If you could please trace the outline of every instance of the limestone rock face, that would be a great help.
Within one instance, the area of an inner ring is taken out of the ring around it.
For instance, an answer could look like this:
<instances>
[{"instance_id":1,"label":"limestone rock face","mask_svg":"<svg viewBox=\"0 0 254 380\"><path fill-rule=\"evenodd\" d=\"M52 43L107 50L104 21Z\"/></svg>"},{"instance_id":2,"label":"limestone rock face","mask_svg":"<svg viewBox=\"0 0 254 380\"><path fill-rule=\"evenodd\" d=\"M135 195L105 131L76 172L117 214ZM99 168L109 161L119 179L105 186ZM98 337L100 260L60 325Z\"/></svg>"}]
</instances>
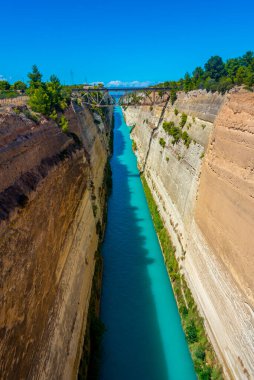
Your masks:
<instances>
[{"instance_id":1,"label":"limestone rock face","mask_svg":"<svg viewBox=\"0 0 254 380\"><path fill-rule=\"evenodd\" d=\"M254 291L253 274L254 186L254 95L243 91L231 93L225 96L198 91L193 91L187 94L179 93L174 106L168 105L164 114L164 121L173 121L178 126L183 112L189 116L183 129L193 139L188 149L182 139L176 144L172 144L173 138L164 131L162 124L158 125L162 108L157 106L152 109L141 107L128 107L125 112L126 121L130 125L135 125L131 133L137 147L138 166L143 170L166 226L172 238L184 274L195 298L200 311L204 318L207 331L224 369L226 378L247 379L254 377ZM166 143L164 149L159 142L162 137Z\"/></svg>"},{"instance_id":2,"label":"limestone rock face","mask_svg":"<svg viewBox=\"0 0 254 380\"><path fill-rule=\"evenodd\" d=\"M82 346L82 339L85 329L95 262L94 256L98 246L98 233L96 225L102 221L105 204L105 192L103 188L104 170L108 157L108 134L110 130L110 121L100 130L93 120L93 115L86 109L75 110L71 108L65 113L69 121L70 130L87 143L82 144L70 135L63 134L55 124L42 119L38 125L21 115L11 113L0 114L0 274L0 295L1 299L0 318L0 377L4 379L70 379L76 377Z\"/></svg>"},{"instance_id":3,"label":"limestone rock face","mask_svg":"<svg viewBox=\"0 0 254 380\"><path fill-rule=\"evenodd\" d=\"M254 136L254 99L253 94L243 94L242 96L232 95L219 114L216 120L214 130L203 166L196 211L196 222L212 248L228 268L238 285L246 295L252 305L254 304L254 295L252 291L254 287L254 263L253 259L254 239Z\"/></svg>"}]
</instances>

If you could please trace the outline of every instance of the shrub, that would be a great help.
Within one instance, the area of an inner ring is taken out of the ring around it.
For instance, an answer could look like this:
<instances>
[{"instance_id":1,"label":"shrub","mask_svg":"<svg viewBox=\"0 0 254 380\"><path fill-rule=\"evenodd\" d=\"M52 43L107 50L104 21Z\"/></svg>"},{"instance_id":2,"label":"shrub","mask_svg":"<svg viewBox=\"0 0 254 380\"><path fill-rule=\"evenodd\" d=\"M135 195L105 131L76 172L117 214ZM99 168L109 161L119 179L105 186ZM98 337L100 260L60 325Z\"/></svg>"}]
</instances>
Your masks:
<instances>
[{"instance_id":1,"label":"shrub","mask_svg":"<svg viewBox=\"0 0 254 380\"><path fill-rule=\"evenodd\" d=\"M199 379L202 380L210 380L211 378L212 372L212 368L209 366L205 366L207 367L203 367L201 371L198 371Z\"/></svg>"},{"instance_id":2,"label":"shrub","mask_svg":"<svg viewBox=\"0 0 254 380\"><path fill-rule=\"evenodd\" d=\"M58 116L56 110L53 110L51 114L50 113L50 118L55 121L57 120Z\"/></svg>"},{"instance_id":3,"label":"shrub","mask_svg":"<svg viewBox=\"0 0 254 380\"><path fill-rule=\"evenodd\" d=\"M186 327L186 332L187 340L190 344L191 343L197 342L197 338L198 338L197 334L197 330L195 324L193 320L191 320L189 324Z\"/></svg>"},{"instance_id":4,"label":"shrub","mask_svg":"<svg viewBox=\"0 0 254 380\"><path fill-rule=\"evenodd\" d=\"M171 122L164 122L163 125L163 129L166 131L164 132L170 133L171 127L172 129L175 125L173 121L169 121Z\"/></svg>"},{"instance_id":5,"label":"shrub","mask_svg":"<svg viewBox=\"0 0 254 380\"><path fill-rule=\"evenodd\" d=\"M175 108L174 110L174 114L177 116L179 112L178 109Z\"/></svg>"},{"instance_id":6,"label":"shrub","mask_svg":"<svg viewBox=\"0 0 254 380\"><path fill-rule=\"evenodd\" d=\"M66 133L68 130L68 122L64 115L62 115L59 122L59 125L62 131L62 132Z\"/></svg>"},{"instance_id":7,"label":"shrub","mask_svg":"<svg viewBox=\"0 0 254 380\"><path fill-rule=\"evenodd\" d=\"M181 116L180 125L179 123L180 128L183 128L187 121L187 117L189 117L184 113L183 112Z\"/></svg>"},{"instance_id":8,"label":"shrub","mask_svg":"<svg viewBox=\"0 0 254 380\"><path fill-rule=\"evenodd\" d=\"M162 147L165 148L166 142L163 138L160 138L159 142Z\"/></svg>"},{"instance_id":9,"label":"shrub","mask_svg":"<svg viewBox=\"0 0 254 380\"><path fill-rule=\"evenodd\" d=\"M171 90L170 97L171 102L172 106L177 99L177 94L175 90Z\"/></svg>"},{"instance_id":10,"label":"shrub","mask_svg":"<svg viewBox=\"0 0 254 380\"><path fill-rule=\"evenodd\" d=\"M0 99L4 99L6 98L8 99L17 97L18 93L17 95L17 92L10 89L11 90L1 90L0 88ZM1 80L0 82L1 84Z\"/></svg>"},{"instance_id":11,"label":"shrub","mask_svg":"<svg viewBox=\"0 0 254 380\"><path fill-rule=\"evenodd\" d=\"M8 81L4 80L0 80L0 91L4 91L9 90L11 86L10 85Z\"/></svg>"},{"instance_id":12,"label":"shrub","mask_svg":"<svg viewBox=\"0 0 254 380\"><path fill-rule=\"evenodd\" d=\"M20 108L16 107L14 109L13 107L13 111L17 114L20 114L21 112Z\"/></svg>"},{"instance_id":13,"label":"shrub","mask_svg":"<svg viewBox=\"0 0 254 380\"><path fill-rule=\"evenodd\" d=\"M185 318L188 314L188 310L186 306L184 305L180 307L179 310L180 314Z\"/></svg>"},{"instance_id":14,"label":"shrub","mask_svg":"<svg viewBox=\"0 0 254 380\"><path fill-rule=\"evenodd\" d=\"M169 133L173 138L172 144L174 145L174 144L178 143L181 138L181 132L180 128L175 126L176 127L172 127Z\"/></svg>"},{"instance_id":15,"label":"shrub","mask_svg":"<svg viewBox=\"0 0 254 380\"><path fill-rule=\"evenodd\" d=\"M188 148L192 140L186 131L182 132L182 131L179 127L175 126L174 122L172 121L170 122L164 122L163 124L163 128L167 133L173 137L172 145L173 143L173 145L179 142L180 139L182 139L184 143L184 145Z\"/></svg>"},{"instance_id":16,"label":"shrub","mask_svg":"<svg viewBox=\"0 0 254 380\"><path fill-rule=\"evenodd\" d=\"M21 81L17 81L13 84L13 88L16 90L25 91L27 87L27 85L23 82Z\"/></svg>"},{"instance_id":17,"label":"shrub","mask_svg":"<svg viewBox=\"0 0 254 380\"><path fill-rule=\"evenodd\" d=\"M196 348L196 349L194 353L194 354L196 358L201 360L204 361L206 355L205 352L204 348L200 345Z\"/></svg>"},{"instance_id":18,"label":"shrub","mask_svg":"<svg viewBox=\"0 0 254 380\"><path fill-rule=\"evenodd\" d=\"M185 130L182 134L182 139L184 143L184 144L188 149L191 142L192 141L190 137L186 131Z\"/></svg>"},{"instance_id":19,"label":"shrub","mask_svg":"<svg viewBox=\"0 0 254 380\"><path fill-rule=\"evenodd\" d=\"M133 139L132 141L132 147L133 151L136 151L137 149L137 145L135 141Z\"/></svg>"},{"instance_id":20,"label":"shrub","mask_svg":"<svg viewBox=\"0 0 254 380\"><path fill-rule=\"evenodd\" d=\"M231 79L226 77L221 77L217 86L216 90L223 94L224 94L228 91L234 87L234 84L233 84Z\"/></svg>"}]
</instances>

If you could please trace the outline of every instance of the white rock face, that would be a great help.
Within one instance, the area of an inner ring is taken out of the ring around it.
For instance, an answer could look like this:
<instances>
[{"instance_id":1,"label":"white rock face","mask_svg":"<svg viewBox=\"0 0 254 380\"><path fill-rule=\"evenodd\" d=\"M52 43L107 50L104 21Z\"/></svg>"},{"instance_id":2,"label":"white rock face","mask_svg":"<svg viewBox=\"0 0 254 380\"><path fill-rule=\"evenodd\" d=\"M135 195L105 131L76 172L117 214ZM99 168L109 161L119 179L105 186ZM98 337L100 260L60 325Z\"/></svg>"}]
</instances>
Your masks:
<instances>
[{"instance_id":1,"label":"white rock face","mask_svg":"<svg viewBox=\"0 0 254 380\"><path fill-rule=\"evenodd\" d=\"M253 132L254 128L254 116L252 111L254 103L254 96L244 93L231 94L224 97L218 94L208 94L204 91L193 91L187 94L179 93L174 106L167 105L162 124L158 125L162 108L157 106L152 109L148 107L128 107L124 112L128 125L135 125L131 135L137 146L138 165L145 175L165 224L171 236L184 273L201 313L204 317L207 331L224 369L226 378L245 379L254 378L254 354L253 283L250 279L253 268L250 264L250 253L254 245L252 237L246 239L244 232L254 227L253 185L254 181L253 175L254 165L249 153L249 149L254 150ZM173 138L166 133L162 126L164 121L173 121L178 126L183 112L188 115L184 129L193 140L188 149L181 140L174 146L172 142ZM237 214L240 215L240 237L232 233ZM244 181L247 192L242 189L242 197L238 195L240 179ZM221 211L228 202L229 195L233 200L228 207L226 217ZM242 151L241 155L228 154L236 148L234 140L239 143L237 151ZM214 156L216 156L217 172L213 178ZM216 151L216 142L219 147L224 144L226 150L223 158L223 148ZM215 138L223 127L222 139ZM162 139L166 142L164 149L158 142ZM242 132L237 131L240 121ZM238 139L234 137L240 132ZM224 185L220 180L224 177ZM230 127L230 134L226 133ZM217 200L210 203L213 198ZM246 130L250 133L247 137Z\"/></svg>"}]
</instances>

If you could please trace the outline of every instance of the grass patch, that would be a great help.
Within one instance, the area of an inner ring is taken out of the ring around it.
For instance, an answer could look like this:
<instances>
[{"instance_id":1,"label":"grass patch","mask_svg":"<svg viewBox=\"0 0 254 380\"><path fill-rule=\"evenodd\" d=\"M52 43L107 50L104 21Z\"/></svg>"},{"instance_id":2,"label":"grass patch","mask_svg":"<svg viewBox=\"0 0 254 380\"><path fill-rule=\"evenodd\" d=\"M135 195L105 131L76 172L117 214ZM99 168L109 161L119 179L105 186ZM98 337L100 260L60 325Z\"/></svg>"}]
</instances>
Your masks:
<instances>
[{"instance_id":1,"label":"grass patch","mask_svg":"<svg viewBox=\"0 0 254 380\"><path fill-rule=\"evenodd\" d=\"M174 292L181 318L182 325L184 330L191 354L198 379L203 380L219 380L223 379L222 371L205 331L203 320L198 311L192 295L183 276L180 272L179 264L175 256L175 248L172 243L169 235L164 225L157 206L153 198L152 194L145 178L141 177L145 193L156 231L162 248L164 259Z\"/></svg>"}]
</instances>

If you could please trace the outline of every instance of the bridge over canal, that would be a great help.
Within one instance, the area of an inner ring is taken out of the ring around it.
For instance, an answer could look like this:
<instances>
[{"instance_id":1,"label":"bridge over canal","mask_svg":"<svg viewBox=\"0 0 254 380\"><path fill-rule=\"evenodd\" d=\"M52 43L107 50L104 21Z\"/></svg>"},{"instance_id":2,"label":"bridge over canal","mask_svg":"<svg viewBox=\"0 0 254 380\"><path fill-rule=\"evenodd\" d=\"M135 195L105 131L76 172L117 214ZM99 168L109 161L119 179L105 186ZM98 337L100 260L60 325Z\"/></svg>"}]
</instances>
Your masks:
<instances>
[{"instance_id":1,"label":"bridge over canal","mask_svg":"<svg viewBox=\"0 0 254 380\"><path fill-rule=\"evenodd\" d=\"M99 107L118 106L126 107L129 106L151 106L158 105L163 107L169 100L172 89L168 87L119 87L115 88L109 87L101 87L95 88L91 86L85 86L82 88L74 88L72 91L72 97L80 98L83 104Z\"/></svg>"}]
</instances>

